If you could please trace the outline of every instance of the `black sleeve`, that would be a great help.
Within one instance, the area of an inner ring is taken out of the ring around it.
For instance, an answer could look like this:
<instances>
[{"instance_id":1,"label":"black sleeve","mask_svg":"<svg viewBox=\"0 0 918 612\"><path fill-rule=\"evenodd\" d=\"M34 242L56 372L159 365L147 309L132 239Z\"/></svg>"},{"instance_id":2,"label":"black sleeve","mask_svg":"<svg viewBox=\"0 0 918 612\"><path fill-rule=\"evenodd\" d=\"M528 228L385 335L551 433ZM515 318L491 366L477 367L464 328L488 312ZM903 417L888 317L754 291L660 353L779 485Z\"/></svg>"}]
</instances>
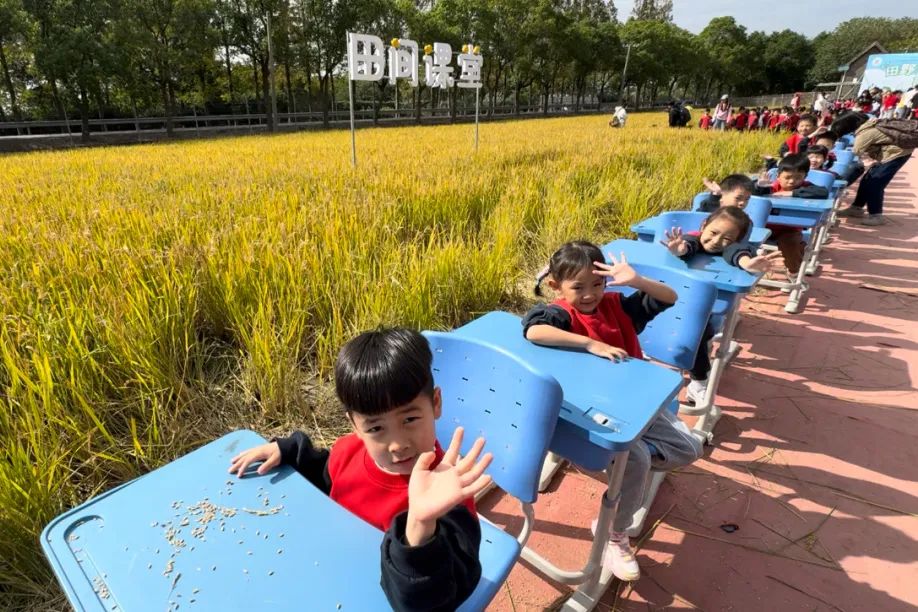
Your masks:
<instances>
[{"instance_id":1,"label":"black sleeve","mask_svg":"<svg viewBox=\"0 0 918 612\"><path fill-rule=\"evenodd\" d=\"M828 190L824 187L816 185L807 185L798 188L793 191L793 197L812 199L826 199L828 196Z\"/></svg>"},{"instance_id":2,"label":"black sleeve","mask_svg":"<svg viewBox=\"0 0 918 612\"><path fill-rule=\"evenodd\" d=\"M810 138L808 137L803 137L798 143L798 153L804 153L808 150Z\"/></svg>"},{"instance_id":3,"label":"black sleeve","mask_svg":"<svg viewBox=\"0 0 918 612\"><path fill-rule=\"evenodd\" d=\"M680 256L680 259L686 260L698 253L703 251L700 242L700 237L691 235L683 235L683 240L687 247L686 253Z\"/></svg>"},{"instance_id":4,"label":"black sleeve","mask_svg":"<svg viewBox=\"0 0 918 612\"><path fill-rule=\"evenodd\" d=\"M790 148L786 141L781 144L781 145L779 149L779 157L783 157L788 154Z\"/></svg>"},{"instance_id":5,"label":"black sleeve","mask_svg":"<svg viewBox=\"0 0 918 612\"><path fill-rule=\"evenodd\" d=\"M716 211L720 206L721 196L712 193L703 201L697 210L700 212L705 212L710 213Z\"/></svg>"},{"instance_id":6,"label":"black sleeve","mask_svg":"<svg viewBox=\"0 0 918 612\"><path fill-rule=\"evenodd\" d=\"M734 266L739 267L739 259L744 256L754 257L755 250L753 248L748 242L738 242L730 245L725 248L723 254L723 258L729 263Z\"/></svg>"},{"instance_id":7,"label":"black sleeve","mask_svg":"<svg viewBox=\"0 0 918 612\"><path fill-rule=\"evenodd\" d=\"M642 291L637 291L627 297L622 297L621 302L622 308L631 320L636 333L639 334L644 330L648 322L652 320L661 312L671 307L673 304L662 302L655 299Z\"/></svg>"},{"instance_id":8,"label":"black sleeve","mask_svg":"<svg viewBox=\"0 0 918 612\"><path fill-rule=\"evenodd\" d=\"M331 481L328 471L329 450L325 449L316 449L307 435L302 432L294 432L291 436L275 439L281 451L281 463L292 467L327 495L331 488Z\"/></svg>"},{"instance_id":9,"label":"black sleeve","mask_svg":"<svg viewBox=\"0 0 918 612\"><path fill-rule=\"evenodd\" d=\"M467 599L477 586L481 576L481 565L479 559L481 532L478 521L465 506L459 505L437 521L436 531L432 539L416 548L406 544L405 533L407 511L397 515L384 535L381 547L381 585L394 612L451 612Z\"/></svg>"},{"instance_id":10,"label":"black sleeve","mask_svg":"<svg viewBox=\"0 0 918 612\"><path fill-rule=\"evenodd\" d=\"M570 316L564 309L559 306L550 304L538 304L528 311L522 321L524 338L529 328L535 325L549 325L569 332L571 328L571 321Z\"/></svg>"},{"instance_id":11,"label":"black sleeve","mask_svg":"<svg viewBox=\"0 0 918 612\"><path fill-rule=\"evenodd\" d=\"M757 180L754 185L753 191L753 195L762 196L768 196L772 194L772 184L764 185L760 185Z\"/></svg>"}]
</instances>

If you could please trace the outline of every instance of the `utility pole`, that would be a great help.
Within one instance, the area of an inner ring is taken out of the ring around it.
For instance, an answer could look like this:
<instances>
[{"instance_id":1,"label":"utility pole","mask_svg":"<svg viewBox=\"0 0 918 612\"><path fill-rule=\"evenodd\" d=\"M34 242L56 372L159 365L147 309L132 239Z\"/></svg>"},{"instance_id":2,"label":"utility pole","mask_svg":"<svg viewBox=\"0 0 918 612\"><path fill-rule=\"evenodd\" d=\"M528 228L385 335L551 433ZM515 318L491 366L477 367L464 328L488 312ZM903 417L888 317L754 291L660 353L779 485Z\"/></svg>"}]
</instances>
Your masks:
<instances>
[{"instance_id":1,"label":"utility pole","mask_svg":"<svg viewBox=\"0 0 918 612\"><path fill-rule=\"evenodd\" d=\"M624 106L624 99L623 99L626 83L626 78L632 44L633 43L629 43L625 46L627 47L625 64L624 65L621 83L619 98L620 103Z\"/></svg>"},{"instance_id":2,"label":"utility pole","mask_svg":"<svg viewBox=\"0 0 918 612\"><path fill-rule=\"evenodd\" d=\"M273 46L271 22L271 11L269 10L267 14L267 20L266 24L267 28L268 50L268 64L271 104L270 120L268 123L268 132L274 132L278 123L277 118L277 105L275 79L275 66Z\"/></svg>"}]
</instances>

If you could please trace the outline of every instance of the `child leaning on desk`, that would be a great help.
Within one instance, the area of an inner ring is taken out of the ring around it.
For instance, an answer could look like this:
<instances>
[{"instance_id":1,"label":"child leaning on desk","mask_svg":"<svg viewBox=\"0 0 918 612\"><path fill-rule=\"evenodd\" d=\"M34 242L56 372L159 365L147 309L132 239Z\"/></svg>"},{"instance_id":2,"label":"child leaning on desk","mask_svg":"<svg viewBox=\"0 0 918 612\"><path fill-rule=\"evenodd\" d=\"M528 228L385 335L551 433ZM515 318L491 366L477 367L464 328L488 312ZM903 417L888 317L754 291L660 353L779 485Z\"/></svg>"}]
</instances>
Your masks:
<instances>
[{"instance_id":1,"label":"child leaning on desk","mask_svg":"<svg viewBox=\"0 0 918 612\"><path fill-rule=\"evenodd\" d=\"M824 187L812 184L805 179L810 167L810 161L805 153L797 153L785 156L778 164L776 180L772 181L763 173L755 187L755 195L817 199L824 199L828 197L828 190ZM772 236L784 258L788 274L788 281L794 282L802 263L805 250L805 244L801 230L797 227L769 223L766 227L771 230ZM773 201L773 205L776 209L779 205Z\"/></svg>"},{"instance_id":2,"label":"child leaning on desk","mask_svg":"<svg viewBox=\"0 0 918 612\"><path fill-rule=\"evenodd\" d=\"M722 256L728 263L752 273L768 273L772 268L783 264L781 252L776 251L764 256L756 256L756 249L745 240L752 226L752 221L744 211L735 206L723 206L714 211L703 223L697 236L684 234L680 228L674 227L666 231L663 243L672 253L685 261L697 255ZM686 397L689 402L697 404L707 394L708 375L711 369L708 342L714 337L714 330L709 323L706 328L690 374L691 380L686 391Z\"/></svg>"},{"instance_id":3,"label":"child leaning on desk","mask_svg":"<svg viewBox=\"0 0 918 612\"><path fill-rule=\"evenodd\" d=\"M540 296L540 284L546 278L558 297L553 303L534 306L523 319L524 336L539 345L583 349L597 356L617 361L630 357L643 358L637 335L655 316L675 303L678 295L664 284L642 277L628 264L623 254L620 261L611 256L612 265L606 265L600 249L590 242L576 241L565 244L552 255L548 268L540 274L536 292ZM690 464L702 455L702 444L692 435L687 426L665 409L629 453L621 490L621 496L604 561L619 579L632 582L640 577L640 570L626 532L643 501L649 470L668 470ZM638 291L627 297L604 290L607 285L632 287Z\"/></svg>"},{"instance_id":4,"label":"child leaning on desk","mask_svg":"<svg viewBox=\"0 0 918 612\"><path fill-rule=\"evenodd\" d=\"M242 477L251 463L262 462L256 472L263 475L280 464L290 465L347 510L385 532L381 553L381 584L392 607L398 611L453 610L471 594L480 580L481 568L478 556L481 534L472 497L490 483L490 477L483 474L491 460L490 452L478 460L485 441L479 437L466 457L458 457L463 433L458 427L445 454L436 439L435 420L441 416L441 392L432 379L432 353L425 337L413 329L385 329L363 333L342 346L335 367L335 388L354 431L337 440L330 450L315 448L306 434L299 432L242 452L231 460L230 472Z\"/></svg>"}]
</instances>

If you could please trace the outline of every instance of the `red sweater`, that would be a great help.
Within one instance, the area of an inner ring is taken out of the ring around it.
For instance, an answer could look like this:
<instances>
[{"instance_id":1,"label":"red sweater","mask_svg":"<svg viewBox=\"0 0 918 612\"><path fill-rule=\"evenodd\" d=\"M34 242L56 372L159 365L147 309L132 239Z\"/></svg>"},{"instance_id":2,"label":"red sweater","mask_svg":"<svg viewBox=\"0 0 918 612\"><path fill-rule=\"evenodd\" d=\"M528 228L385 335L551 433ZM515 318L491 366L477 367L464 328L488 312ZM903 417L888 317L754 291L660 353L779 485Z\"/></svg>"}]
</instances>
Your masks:
<instances>
[{"instance_id":1,"label":"red sweater","mask_svg":"<svg viewBox=\"0 0 918 612\"><path fill-rule=\"evenodd\" d=\"M747 122L749 118L749 115L745 113L741 113L736 115L735 122L735 129L742 130L746 128Z\"/></svg>"},{"instance_id":2,"label":"red sweater","mask_svg":"<svg viewBox=\"0 0 918 612\"><path fill-rule=\"evenodd\" d=\"M605 293L597 309L591 314L583 314L567 302L560 299L552 303L566 310L571 319L571 325L570 332L597 340L606 344L626 350L629 356L637 358L644 358L632 320L621 307L621 294L609 292Z\"/></svg>"},{"instance_id":3,"label":"red sweater","mask_svg":"<svg viewBox=\"0 0 918 612\"><path fill-rule=\"evenodd\" d=\"M709 115L703 115L700 119L699 124L700 129L709 129L713 120L713 118Z\"/></svg>"},{"instance_id":4,"label":"red sweater","mask_svg":"<svg viewBox=\"0 0 918 612\"><path fill-rule=\"evenodd\" d=\"M409 475L398 475L382 471L370 456L361 440L352 433L339 438L332 447L328 461L328 472L331 482L330 497L352 513L381 530L387 530L394 517L408 509L408 491ZM438 442L435 448L436 458L431 468L439 464L444 454ZM463 503L475 517L476 515L474 500L470 498Z\"/></svg>"}]
</instances>

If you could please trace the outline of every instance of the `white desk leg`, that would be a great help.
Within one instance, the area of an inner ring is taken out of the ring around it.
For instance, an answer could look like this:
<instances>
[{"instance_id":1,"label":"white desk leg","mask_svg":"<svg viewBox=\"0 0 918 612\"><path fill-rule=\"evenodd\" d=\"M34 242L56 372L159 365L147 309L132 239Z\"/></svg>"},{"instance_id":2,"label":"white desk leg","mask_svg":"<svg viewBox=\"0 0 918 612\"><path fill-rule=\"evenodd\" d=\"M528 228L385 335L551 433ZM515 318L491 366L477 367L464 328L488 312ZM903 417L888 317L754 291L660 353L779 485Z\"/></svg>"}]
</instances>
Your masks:
<instances>
[{"instance_id":1,"label":"white desk leg","mask_svg":"<svg viewBox=\"0 0 918 612\"><path fill-rule=\"evenodd\" d=\"M642 533L646 518L653 503L660 487L666 476L666 471L651 471L648 475L648 481L645 487L645 494L643 502L641 506L636 512L633 517L631 525L626 531L629 537L638 537Z\"/></svg>"},{"instance_id":2,"label":"white desk leg","mask_svg":"<svg viewBox=\"0 0 918 612\"><path fill-rule=\"evenodd\" d=\"M713 430L721 415L721 411L714 402L721 377L732 356L733 343L733 336L739 319L741 300L737 299L725 320L721 341L718 345L708 379L707 389L700 406L696 406L694 410L683 412L701 414L693 430L703 443L713 443Z\"/></svg>"},{"instance_id":3,"label":"white desk leg","mask_svg":"<svg viewBox=\"0 0 918 612\"><path fill-rule=\"evenodd\" d=\"M599 516L590 555L591 563L594 559L599 562L580 586L560 608L561 612L587 612L593 610L605 592L614 577L609 569L601 565L602 557L609 538L611 526L618 507L621 491L622 481L628 457L628 450L616 454L609 470L610 474L606 493L602 498Z\"/></svg>"},{"instance_id":4,"label":"white desk leg","mask_svg":"<svg viewBox=\"0 0 918 612\"><path fill-rule=\"evenodd\" d=\"M553 478L558 471L564 464L565 460L553 452L549 452L544 460L540 475L538 491L541 493L545 492L549 486Z\"/></svg>"}]
</instances>

